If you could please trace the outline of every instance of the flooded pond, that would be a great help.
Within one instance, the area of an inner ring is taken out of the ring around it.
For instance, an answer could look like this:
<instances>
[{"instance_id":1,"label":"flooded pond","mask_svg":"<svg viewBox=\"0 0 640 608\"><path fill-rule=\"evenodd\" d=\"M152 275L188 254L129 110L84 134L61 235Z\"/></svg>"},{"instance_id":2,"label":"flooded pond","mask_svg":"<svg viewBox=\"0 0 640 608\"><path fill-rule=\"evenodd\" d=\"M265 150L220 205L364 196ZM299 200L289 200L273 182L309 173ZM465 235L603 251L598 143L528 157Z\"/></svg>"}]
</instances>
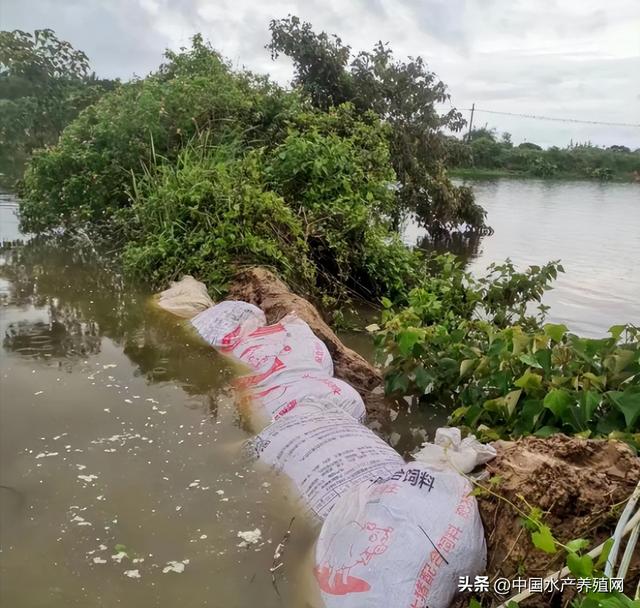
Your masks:
<instances>
[{"instance_id":1,"label":"flooded pond","mask_svg":"<svg viewBox=\"0 0 640 608\"><path fill-rule=\"evenodd\" d=\"M548 317L550 321L566 324L570 329L582 335L595 337L603 335L611 325L625 322L640 325L640 194L640 184L503 179L464 182L473 187L477 200L488 212L487 222L496 231L492 236L457 246L455 250L470 259L469 271L481 275L489 264L510 258L518 268L560 259L565 270L554 284L554 289L545 295L544 303L550 306ZM414 245L421 236L421 231L414 226L408 226L404 240Z\"/></svg>"},{"instance_id":2,"label":"flooded pond","mask_svg":"<svg viewBox=\"0 0 640 608\"><path fill-rule=\"evenodd\" d=\"M310 556L315 532L312 524L298 510L294 493L285 481L248 465L241 456L241 445L252 433L236 409L227 385L239 370L194 337L183 322L148 308L148 295L126 285L118 275L55 248L35 244L1 254L0 279L2 355L0 401L0 586L3 606L157 607L183 606L243 607L319 607L310 580ZM640 322L640 237L640 186L556 183L497 181L474 186L496 232L469 250L472 271L509 256L519 265L561 258L567 270L549 299L551 317L585 333L599 333L615 322ZM445 421L446 412L419 413L397 418L391 440L402 451L417 443L421 430ZM20 237L10 196L0 196L0 238L10 240ZM274 552L294 517L293 530L274 586L271 571ZM369 348L360 335L346 336L348 343L363 351ZM407 238L415 240L419 233L408 231Z\"/></svg>"}]
</instances>

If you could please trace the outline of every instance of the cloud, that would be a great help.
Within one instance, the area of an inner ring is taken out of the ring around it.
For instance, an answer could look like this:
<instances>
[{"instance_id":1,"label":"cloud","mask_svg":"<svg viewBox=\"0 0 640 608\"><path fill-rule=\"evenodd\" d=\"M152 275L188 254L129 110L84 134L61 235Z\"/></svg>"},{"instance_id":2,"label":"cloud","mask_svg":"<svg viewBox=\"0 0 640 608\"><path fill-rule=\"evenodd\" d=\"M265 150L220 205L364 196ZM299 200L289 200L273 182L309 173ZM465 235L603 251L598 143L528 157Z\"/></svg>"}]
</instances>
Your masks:
<instances>
[{"instance_id":1,"label":"cloud","mask_svg":"<svg viewBox=\"0 0 640 608\"><path fill-rule=\"evenodd\" d=\"M269 40L268 22L294 13L318 29L338 34L355 51L371 48L379 40L390 43L398 57L422 55L436 74L448 84L455 106L465 109L475 102L477 107L501 111L607 121L637 123L640 110L637 75L640 71L640 4L635 0L540 0L412 0L273 0L267 3L250 0L27 0L4 3L1 21L5 29L51 28L88 54L99 75L127 78L134 74L143 75L156 68L162 60L163 50L187 45L191 35L199 31L234 64L270 74L283 85L291 80L292 64L284 57L273 63L265 46ZM640 129L621 129L539 121L478 113L477 118L501 130L511 130L516 142L526 139L546 144L565 145L570 139L605 144L619 143L640 147Z\"/></svg>"}]
</instances>

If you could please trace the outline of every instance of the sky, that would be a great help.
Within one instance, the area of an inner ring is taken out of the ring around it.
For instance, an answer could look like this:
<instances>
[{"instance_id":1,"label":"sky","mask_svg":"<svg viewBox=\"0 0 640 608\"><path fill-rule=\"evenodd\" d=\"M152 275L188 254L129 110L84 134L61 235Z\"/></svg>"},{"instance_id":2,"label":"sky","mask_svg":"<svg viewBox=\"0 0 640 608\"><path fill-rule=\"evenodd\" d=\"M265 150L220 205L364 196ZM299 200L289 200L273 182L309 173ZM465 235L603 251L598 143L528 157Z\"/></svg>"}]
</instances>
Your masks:
<instances>
[{"instance_id":1,"label":"sky","mask_svg":"<svg viewBox=\"0 0 640 608\"><path fill-rule=\"evenodd\" d=\"M640 148L640 128L577 124L489 114L481 110L619 123L640 124L640 0L261 0L0 0L0 29L30 30L48 27L88 55L98 76L127 79L134 75L144 76L160 64L164 49L185 47L194 33L200 32L235 65L270 74L278 83L289 84L294 70L286 57L273 62L267 49L269 20L293 14L313 24L315 30L338 34L355 51L371 49L378 40L389 43L398 59L420 55L449 88L452 106L464 110L476 104L474 124L512 133L513 142L531 141L546 146L589 141L597 145L620 144Z\"/></svg>"}]
</instances>

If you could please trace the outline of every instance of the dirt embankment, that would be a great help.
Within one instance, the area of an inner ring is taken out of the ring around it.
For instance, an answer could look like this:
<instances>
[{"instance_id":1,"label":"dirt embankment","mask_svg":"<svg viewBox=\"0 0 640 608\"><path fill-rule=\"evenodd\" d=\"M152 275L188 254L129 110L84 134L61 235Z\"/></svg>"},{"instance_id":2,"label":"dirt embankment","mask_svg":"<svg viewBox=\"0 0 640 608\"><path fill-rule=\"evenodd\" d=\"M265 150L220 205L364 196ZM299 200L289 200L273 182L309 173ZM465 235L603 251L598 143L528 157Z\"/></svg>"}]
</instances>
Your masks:
<instances>
[{"instance_id":1,"label":"dirt embankment","mask_svg":"<svg viewBox=\"0 0 640 608\"><path fill-rule=\"evenodd\" d=\"M237 274L230 286L228 298L252 303L262 309L265 313L268 323L275 323L287 314L294 312L309 325L314 332L326 345L333 359L335 376L352 385L362 395L370 420L388 421L388 405L380 391L373 390L380 386L382 380L380 371L356 352L345 346L324 320L315 306L305 299L291 292L287 285L269 270L259 267L252 267Z\"/></svg>"},{"instance_id":2,"label":"dirt embankment","mask_svg":"<svg viewBox=\"0 0 640 608\"><path fill-rule=\"evenodd\" d=\"M591 548L600 544L612 535L622 508L640 479L640 460L626 444L617 441L591 440L556 435L545 439L530 437L514 442L497 442L498 456L487 465L488 471L500 479L493 490L527 512L526 503L541 508L544 513L544 521L558 540L563 543L578 538L589 539ZM492 578L543 577L564 566L562 552L552 555L541 552L532 545L529 534L522 526L520 516L509 504L490 495L477 498L485 528L488 548L488 573ZM527 601L523 606L558 607L567 605L568 596L557 593L540 595ZM640 575L640 552L637 552L625 584L634 590ZM495 606L507 598L496 598Z\"/></svg>"}]
</instances>

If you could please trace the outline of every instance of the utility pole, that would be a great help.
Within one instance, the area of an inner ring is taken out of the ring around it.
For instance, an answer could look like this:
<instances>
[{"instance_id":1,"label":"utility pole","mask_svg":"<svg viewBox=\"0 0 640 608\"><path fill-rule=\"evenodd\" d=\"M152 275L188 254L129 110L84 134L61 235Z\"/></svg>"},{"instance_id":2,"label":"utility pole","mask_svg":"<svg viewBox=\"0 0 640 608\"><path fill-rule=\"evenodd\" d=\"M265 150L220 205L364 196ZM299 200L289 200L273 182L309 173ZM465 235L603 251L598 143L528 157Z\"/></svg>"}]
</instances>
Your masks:
<instances>
[{"instance_id":1,"label":"utility pole","mask_svg":"<svg viewBox=\"0 0 640 608\"><path fill-rule=\"evenodd\" d=\"M469 128L467 138L467 142L469 143L470 142L473 123L473 119L475 107L475 103L472 103L470 118L469 124Z\"/></svg>"}]
</instances>

